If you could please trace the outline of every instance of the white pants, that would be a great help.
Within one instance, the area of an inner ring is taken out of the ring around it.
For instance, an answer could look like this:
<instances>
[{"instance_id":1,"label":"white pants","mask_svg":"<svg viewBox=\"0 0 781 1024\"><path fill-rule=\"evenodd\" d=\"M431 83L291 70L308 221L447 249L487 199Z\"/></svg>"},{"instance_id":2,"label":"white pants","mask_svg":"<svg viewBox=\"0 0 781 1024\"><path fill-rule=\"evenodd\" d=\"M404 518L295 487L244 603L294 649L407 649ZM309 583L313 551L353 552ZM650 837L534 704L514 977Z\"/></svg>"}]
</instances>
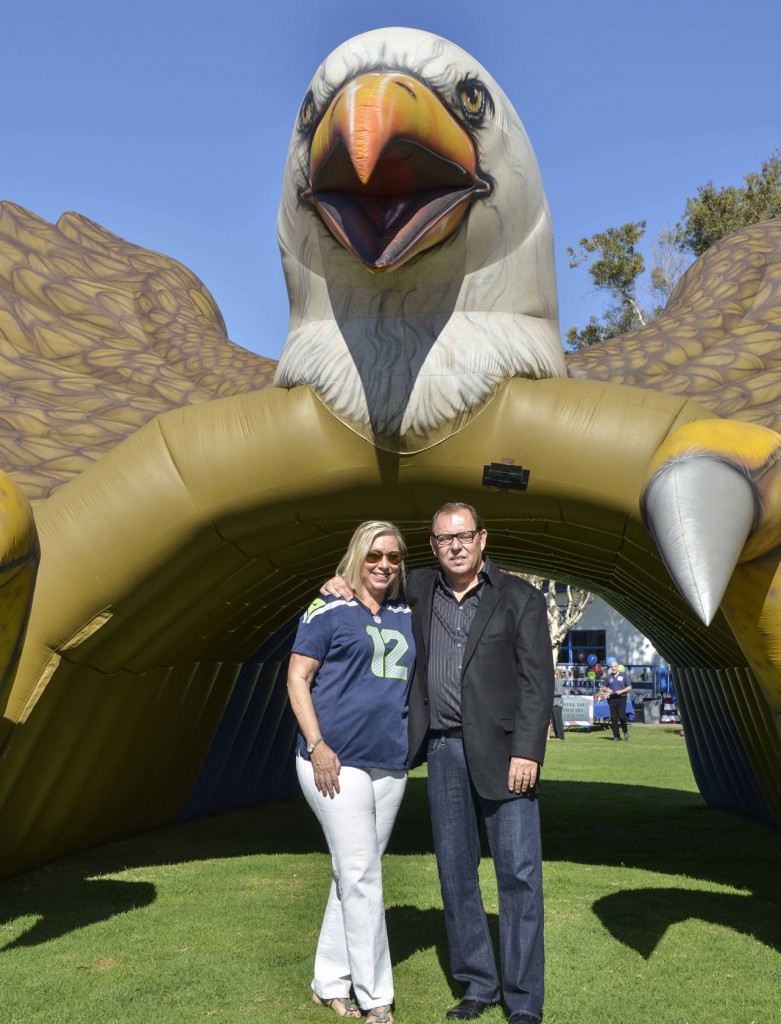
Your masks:
<instances>
[{"instance_id":1,"label":"white pants","mask_svg":"<svg viewBox=\"0 0 781 1024\"><path fill-rule=\"evenodd\" d=\"M311 763L300 756L296 758L297 773L305 798L322 826L332 858L333 878L319 937L312 988L321 999L347 998L352 984L357 1003L365 1010L393 1002L393 983L385 920L381 862L406 786L406 771L342 767L339 778L341 792L332 799L316 790Z\"/></svg>"}]
</instances>

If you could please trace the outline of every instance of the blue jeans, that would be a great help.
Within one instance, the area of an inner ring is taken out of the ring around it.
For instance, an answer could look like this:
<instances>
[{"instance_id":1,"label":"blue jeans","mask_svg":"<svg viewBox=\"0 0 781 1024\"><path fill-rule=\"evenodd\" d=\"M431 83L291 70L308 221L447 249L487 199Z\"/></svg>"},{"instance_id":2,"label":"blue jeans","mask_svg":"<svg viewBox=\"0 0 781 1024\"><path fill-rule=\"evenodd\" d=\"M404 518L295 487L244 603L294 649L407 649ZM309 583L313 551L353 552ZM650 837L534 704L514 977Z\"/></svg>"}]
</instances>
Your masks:
<instances>
[{"instance_id":1,"label":"blue jeans","mask_svg":"<svg viewBox=\"0 0 781 1024\"><path fill-rule=\"evenodd\" d=\"M490 1003L499 1001L499 979L479 884L478 869L480 857L479 819L483 816L498 884L502 994L507 1014L522 1012L541 1019L544 994L544 960L541 846L537 798L518 798L499 801L484 800L474 791L461 739L431 738L428 747L428 793L448 941L452 976L464 987L464 997Z\"/></svg>"}]
</instances>

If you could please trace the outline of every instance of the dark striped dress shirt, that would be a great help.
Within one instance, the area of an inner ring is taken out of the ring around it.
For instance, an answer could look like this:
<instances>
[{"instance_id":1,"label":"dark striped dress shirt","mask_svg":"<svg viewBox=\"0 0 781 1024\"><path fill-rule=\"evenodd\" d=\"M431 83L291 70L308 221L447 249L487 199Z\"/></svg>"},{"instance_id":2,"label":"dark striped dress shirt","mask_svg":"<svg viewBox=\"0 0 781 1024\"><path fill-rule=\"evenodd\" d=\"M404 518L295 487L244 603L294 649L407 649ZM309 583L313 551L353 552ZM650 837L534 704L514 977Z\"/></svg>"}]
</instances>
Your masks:
<instances>
[{"instance_id":1,"label":"dark striped dress shirt","mask_svg":"<svg viewBox=\"0 0 781 1024\"><path fill-rule=\"evenodd\" d=\"M486 572L480 571L478 583L459 601L440 572L434 588L432 612L428 677L430 708L431 715L430 724L431 729L442 730L461 727L460 683L465 649L470 629L476 613L484 586L491 585Z\"/></svg>"}]
</instances>

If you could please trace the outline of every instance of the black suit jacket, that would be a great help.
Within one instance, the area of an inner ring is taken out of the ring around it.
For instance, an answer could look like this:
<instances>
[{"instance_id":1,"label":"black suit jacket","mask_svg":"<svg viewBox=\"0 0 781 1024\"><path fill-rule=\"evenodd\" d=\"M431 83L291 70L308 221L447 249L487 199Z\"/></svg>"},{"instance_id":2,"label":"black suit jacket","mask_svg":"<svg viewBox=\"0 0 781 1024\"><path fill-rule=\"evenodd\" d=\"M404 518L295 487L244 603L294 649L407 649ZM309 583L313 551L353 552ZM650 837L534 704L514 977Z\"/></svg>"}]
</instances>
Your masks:
<instances>
[{"instance_id":1,"label":"black suit jacket","mask_svg":"<svg viewBox=\"0 0 781 1024\"><path fill-rule=\"evenodd\" d=\"M486 558L484 568L488 576L468 638L461 677L461 702L463 741L470 773L478 793L486 799L501 800L513 797L507 785L510 756L519 756L543 762L553 697L554 672L545 601L541 592L519 577L503 573ZM405 592L411 610L416 649L416 666L409 698L409 752L411 768L425 761L430 715L428 691L428 661L434 588L439 568L435 567L410 571Z\"/></svg>"}]
</instances>

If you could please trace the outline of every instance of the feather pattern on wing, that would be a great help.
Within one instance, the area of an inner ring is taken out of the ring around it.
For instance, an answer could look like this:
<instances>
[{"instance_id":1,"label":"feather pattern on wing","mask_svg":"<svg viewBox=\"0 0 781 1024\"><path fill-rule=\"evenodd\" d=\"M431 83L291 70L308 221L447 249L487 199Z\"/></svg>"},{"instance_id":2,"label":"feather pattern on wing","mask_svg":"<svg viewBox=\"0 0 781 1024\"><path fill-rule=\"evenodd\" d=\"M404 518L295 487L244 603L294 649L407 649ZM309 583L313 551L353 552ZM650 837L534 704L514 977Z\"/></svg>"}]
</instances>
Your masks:
<instances>
[{"instance_id":1,"label":"feather pattern on wing","mask_svg":"<svg viewBox=\"0 0 781 1024\"><path fill-rule=\"evenodd\" d=\"M229 341L220 312L208 291L193 273L171 258L134 246L77 213L65 213L55 226L10 202L0 203L0 468L11 475L31 499L43 498L153 417L175 407L271 386L276 363L247 351Z\"/></svg>"},{"instance_id":2,"label":"feather pattern on wing","mask_svg":"<svg viewBox=\"0 0 781 1024\"><path fill-rule=\"evenodd\" d=\"M691 266L678 285L662 316L643 328L566 356L568 376L624 384L693 398L718 416L753 422L781 432L781 218L752 225L720 241Z\"/></svg>"}]
</instances>

